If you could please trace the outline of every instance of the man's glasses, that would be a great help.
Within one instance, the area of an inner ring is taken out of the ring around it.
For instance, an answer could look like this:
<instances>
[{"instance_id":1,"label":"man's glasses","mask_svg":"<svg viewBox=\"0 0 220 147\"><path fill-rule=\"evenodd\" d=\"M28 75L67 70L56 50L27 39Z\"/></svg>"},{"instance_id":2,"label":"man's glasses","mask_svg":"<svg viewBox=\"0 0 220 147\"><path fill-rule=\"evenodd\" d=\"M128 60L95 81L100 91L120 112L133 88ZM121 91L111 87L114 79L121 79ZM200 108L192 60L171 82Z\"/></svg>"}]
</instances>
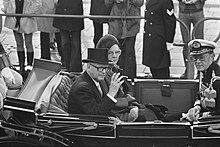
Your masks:
<instances>
[{"instance_id":1,"label":"man's glasses","mask_svg":"<svg viewBox=\"0 0 220 147\"><path fill-rule=\"evenodd\" d=\"M115 55L113 54L117 55L120 55L121 54L121 50L117 50L115 51L108 51L108 55Z\"/></svg>"},{"instance_id":2,"label":"man's glasses","mask_svg":"<svg viewBox=\"0 0 220 147\"><path fill-rule=\"evenodd\" d=\"M109 70L109 69L108 65L107 67L98 67L92 64L89 65L92 65L95 69L96 67L97 71L102 72L108 70Z\"/></svg>"}]
</instances>

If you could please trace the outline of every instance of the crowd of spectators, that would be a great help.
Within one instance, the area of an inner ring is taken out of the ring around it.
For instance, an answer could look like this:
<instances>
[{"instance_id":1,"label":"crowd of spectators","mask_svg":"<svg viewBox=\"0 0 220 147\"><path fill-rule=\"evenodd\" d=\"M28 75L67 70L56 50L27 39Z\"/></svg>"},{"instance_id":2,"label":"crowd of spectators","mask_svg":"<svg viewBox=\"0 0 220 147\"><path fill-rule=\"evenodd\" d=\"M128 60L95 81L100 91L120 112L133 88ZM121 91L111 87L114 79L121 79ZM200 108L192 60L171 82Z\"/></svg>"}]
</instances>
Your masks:
<instances>
[{"instance_id":1,"label":"crowd of spectators","mask_svg":"<svg viewBox=\"0 0 220 147\"><path fill-rule=\"evenodd\" d=\"M128 16L141 16L141 6L145 7L145 20L143 43L142 64L149 67L153 78L170 78L170 73L169 69L170 65L170 55L169 51L173 48L172 44L174 39L176 19L174 6L172 0L165 2L169 5L161 5L151 11L151 4L157 1L147 0L146 2L143 0L90 0L90 15L119 16L125 17ZM56 46L61 57L61 63L66 71L75 72L82 72L83 68L82 69L81 31L85 28L84 23L84 18L60 18L62 17L49 18L37 17L28 19L33 20L29 32L21 32L29 27L22 28L23 19L27 18L16 17L14 27L10 20L14 17L6 17L4 26L13 30L14 36L16 41L19 64L21 74L33 64L34 51L32 43L33 32L40 31L40 38L41 58L50 60L50 50L55 48ZM137 77L137 65L135 52L136 37L140 30L140 19L113 19L93 18L92 20L94 32L93 42L95 48L98 41L103 35L104 29L103 24L108 24L108 34L114 35L119 41L121 50L121 54L118 65L123 69L122 73L132 79ZM70 0L63 1L59 0L38 0L34 1L22 0L3 0L3 13L38 14L52 14L75 15L83 15L83 0L78 0L73 2ZM185 23L190 30L192 22L193 25L204 17L204 13L203 8L206 0L178 0L179 8L179 19ZM180 25L183 43L185 44L183 48L183 57L186 68L187 66L188 57L187 52L187 41L183 26ZM161 19L166 29L154 32L153 30L159 26L155 21L159 18L156 17L163 16ZM203 38L204 34L204 24L201 24L196 34L195 38ZM162 42L154 38L157 35L161 35L167 37ZM186 75L187 70L186 69L182 76L183 78L187 78ZM20 38L22 33L24 34L24 39ZM29 3L34 5L27 6L25 5ZM174 25L165 25L170 22ZM163 9L163 14L158 11ZM152 37L154 41L148 39ZM32 9L26 12L26 9ZM162 1L158 0L158 4ZM56 42L55 46L52 42ZM159 15L152 15L153 13ZM27 62L25 60L27 55ZM25 49L27 53L25 55Z\"/></svg>"}]
</instances>

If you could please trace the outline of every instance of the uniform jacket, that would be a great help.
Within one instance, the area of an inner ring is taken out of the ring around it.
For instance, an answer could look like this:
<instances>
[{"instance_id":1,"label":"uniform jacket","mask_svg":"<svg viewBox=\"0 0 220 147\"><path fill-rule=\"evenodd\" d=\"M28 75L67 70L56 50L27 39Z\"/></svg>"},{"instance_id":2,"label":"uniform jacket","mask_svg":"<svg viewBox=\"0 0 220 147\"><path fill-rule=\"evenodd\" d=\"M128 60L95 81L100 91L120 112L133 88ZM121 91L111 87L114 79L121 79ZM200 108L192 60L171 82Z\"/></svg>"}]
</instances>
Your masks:
<instances>
[{"instance_id":1,"label":"uniform jacket","mask_svg":"<svg viewBox=\"0 0 220 147\"><path fill-rule=\"evenodd\" d=\"M83 15L83 5L82 0L58 0L58 3L55 12L55 14L68 15ZM57 17L55 18L54 19L53 26L61 30L82 31L80 30L84 29L84 22L83 18L65 18Z\"/></svg>"},{"instance_id":2,"label":"uniform jacket","mask_svg":"<svg viewBox=\"0 0 220 147\"><path fill-rule=\"evenodd\" d=\"M37 21L38 31L50 33L58 32L58 29L54 27L53 26L53 19L55 18L45 17L36 17ZM54 14L55 12L55 8L56 0L42 0L42 5L38 13L41 14Z\"/></svg>"},{"instance_id":3,"label":"uniform jacket","mask_svg":"<svg viewBox=\"0 0 220 147\"><path fill-rule=\"evenodd\" d=\"M31 17L22 17L20 20L20 28L15 28L16 20L16 18L14 17L6 17L5 21L4 26L10 29L18 31L20 33L25 33L27 34L32 33L38 30L37 27L37 25L36 18ZM40 8L42 4L42 1L40 0L24 0L23 14L36 14ZM16 6L15 5L15 0L3 0L4 9L2 10L6 13L15 13Z\"/></svg>"},{"instance_id":4,"label":"uniform jacket","mask_svg":"<svg viewBox=\"0 0 220 147\"><path fill-rule=\"evenodd\" d=\"M220 78L220 67L217 63L213 62L206 71L203 72L203 75L202 84L206 86L206 87L210 87L209 86L212 76L213 70L215 74L215 76L219 76ZM220 80L216 80L213 84L213 89L216 90L217 94L216 102L216 106L214 112L219 115L220 113Z\"/></svg>"},{"instance_id":5,"label":"uniform jacket","mask_svg":"<svg viewBox=\"0 0 220 147\"><path fill-rule=\"evenodd\" d=\"M143 47L143 64L152 68L166 68L170 66L170 55L168 51L167 50L166 42L172 43L174 39L176 26L176 18L174 14L174 6L172 0L150 0L148 4L147 2L145 13L145 24L144 28L145 34L144 32Z\"/></svg>"},{"instance_id":6,"label":"uniform jacket","mask_svg":"<svg viewBox=\"0 0 220 147\"><path fill-rule=\"evenodd\" d=\"M105 2L105 0L91 0L91 2L90 15L102 15L109 16L110 14L110 10L112 10L108 7L106 7ZM107 23L108 21L108 19L92 19L95 21L101 23Z\"/></svg>"},{"instance_id":7,"label":"uniform jacket","mask_svg":"<svg viewBox=\"0 0 220 147\"><path fill-rule=\"evenodd\" d=\"M110 19L109 22L109 34L111 34L115 36L116 38L120 39L124 39L124 38L136 36L140 29L140 19ZM105 0L106 6L111 7L110 17L111 16L139 16L141 15L140 10L141 12L141 6L143 5L144 1L145 0L125 0L125 1L120 3L116 3L114 0Z\"/></svg>"},{"instance_id":8,"label":"uniform jacket","mask_svg":"<svg viewBox=\"0 0 220 147\"><path fill-rule=\"evenodd\" d=\"M111 115L111 110L115 105L115 103L109 98L108 98L104 93L102 97L99 91L91 77L89 76L87 72L84 72L83 74L78 77L77 77L72 86L69 94L68 103L68 113L82 114L101 115Z\"/></svg>"}]
</instances>

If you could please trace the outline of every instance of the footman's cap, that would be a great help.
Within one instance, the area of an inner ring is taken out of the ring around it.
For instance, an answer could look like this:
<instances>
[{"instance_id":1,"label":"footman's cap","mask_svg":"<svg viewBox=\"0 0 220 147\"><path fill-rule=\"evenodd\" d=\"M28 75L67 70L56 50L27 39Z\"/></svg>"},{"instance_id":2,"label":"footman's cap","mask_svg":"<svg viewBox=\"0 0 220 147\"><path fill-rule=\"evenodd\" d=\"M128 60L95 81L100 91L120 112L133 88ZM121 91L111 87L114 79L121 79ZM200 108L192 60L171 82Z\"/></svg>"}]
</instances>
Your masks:
<instances>
[{"instance_id":1,"label":"footman's cap","mask_svg":"<svg viewBox=\"0 0 220 147\"><path fill-rule=\"evenodd\" d=\"M217 44L215 42L201 39L193 39L195 40L191 40L188 44L188 45L190 49L190 55L198 55L203 54L209 52L213 52L213 51L217 46Z\"/></svg>"},{"instance_id":2,"label":"footman's cap","mask_svg":"<svg viewBox=\"0 0 220 147\"><path fill-rule=\"evenodd\" d=\"M82 62L87 63L92 62L90 63L95 63L104 65L108 65L109 64L108 55L108 49L102 48L88 48L88 52L87 59L82 60Z\"/></svg>"}]
</instances>

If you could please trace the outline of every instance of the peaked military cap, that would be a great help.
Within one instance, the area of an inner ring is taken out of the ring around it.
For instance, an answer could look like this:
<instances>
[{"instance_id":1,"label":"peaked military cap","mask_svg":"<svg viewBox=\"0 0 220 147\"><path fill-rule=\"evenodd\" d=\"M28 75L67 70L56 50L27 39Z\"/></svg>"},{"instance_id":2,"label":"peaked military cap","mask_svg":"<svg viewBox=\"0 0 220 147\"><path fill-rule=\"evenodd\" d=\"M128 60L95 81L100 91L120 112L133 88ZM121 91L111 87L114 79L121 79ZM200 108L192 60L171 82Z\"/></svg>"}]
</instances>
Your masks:
<instances>
[{"instance_id":1,"label":"peaked military cap","mask_svg":"<svg viewBox=\"0 0 220 147\"><path fill-rule=\"evenodd\" d=\"M188 44L189 49L190 47L190 55L198 55L210 52L214 52L213 51L217 46L217 44L215 42L202 39L193 39L195 40L191 40Z\"/></svg>"},{"instance_id":2,"label":"peaked military cap","mask_svg":"<svg viewBox=\"0 0 220 147\"><path fill-rule=\"evenodd\" d=\"M87 63L95 63L104 65L108 65L109 64L108 61L109 63L108 56L108 49L104 48L88 48L88 52L87 59L82 60L82 62Z\"/></svg>"}]
</instances>

